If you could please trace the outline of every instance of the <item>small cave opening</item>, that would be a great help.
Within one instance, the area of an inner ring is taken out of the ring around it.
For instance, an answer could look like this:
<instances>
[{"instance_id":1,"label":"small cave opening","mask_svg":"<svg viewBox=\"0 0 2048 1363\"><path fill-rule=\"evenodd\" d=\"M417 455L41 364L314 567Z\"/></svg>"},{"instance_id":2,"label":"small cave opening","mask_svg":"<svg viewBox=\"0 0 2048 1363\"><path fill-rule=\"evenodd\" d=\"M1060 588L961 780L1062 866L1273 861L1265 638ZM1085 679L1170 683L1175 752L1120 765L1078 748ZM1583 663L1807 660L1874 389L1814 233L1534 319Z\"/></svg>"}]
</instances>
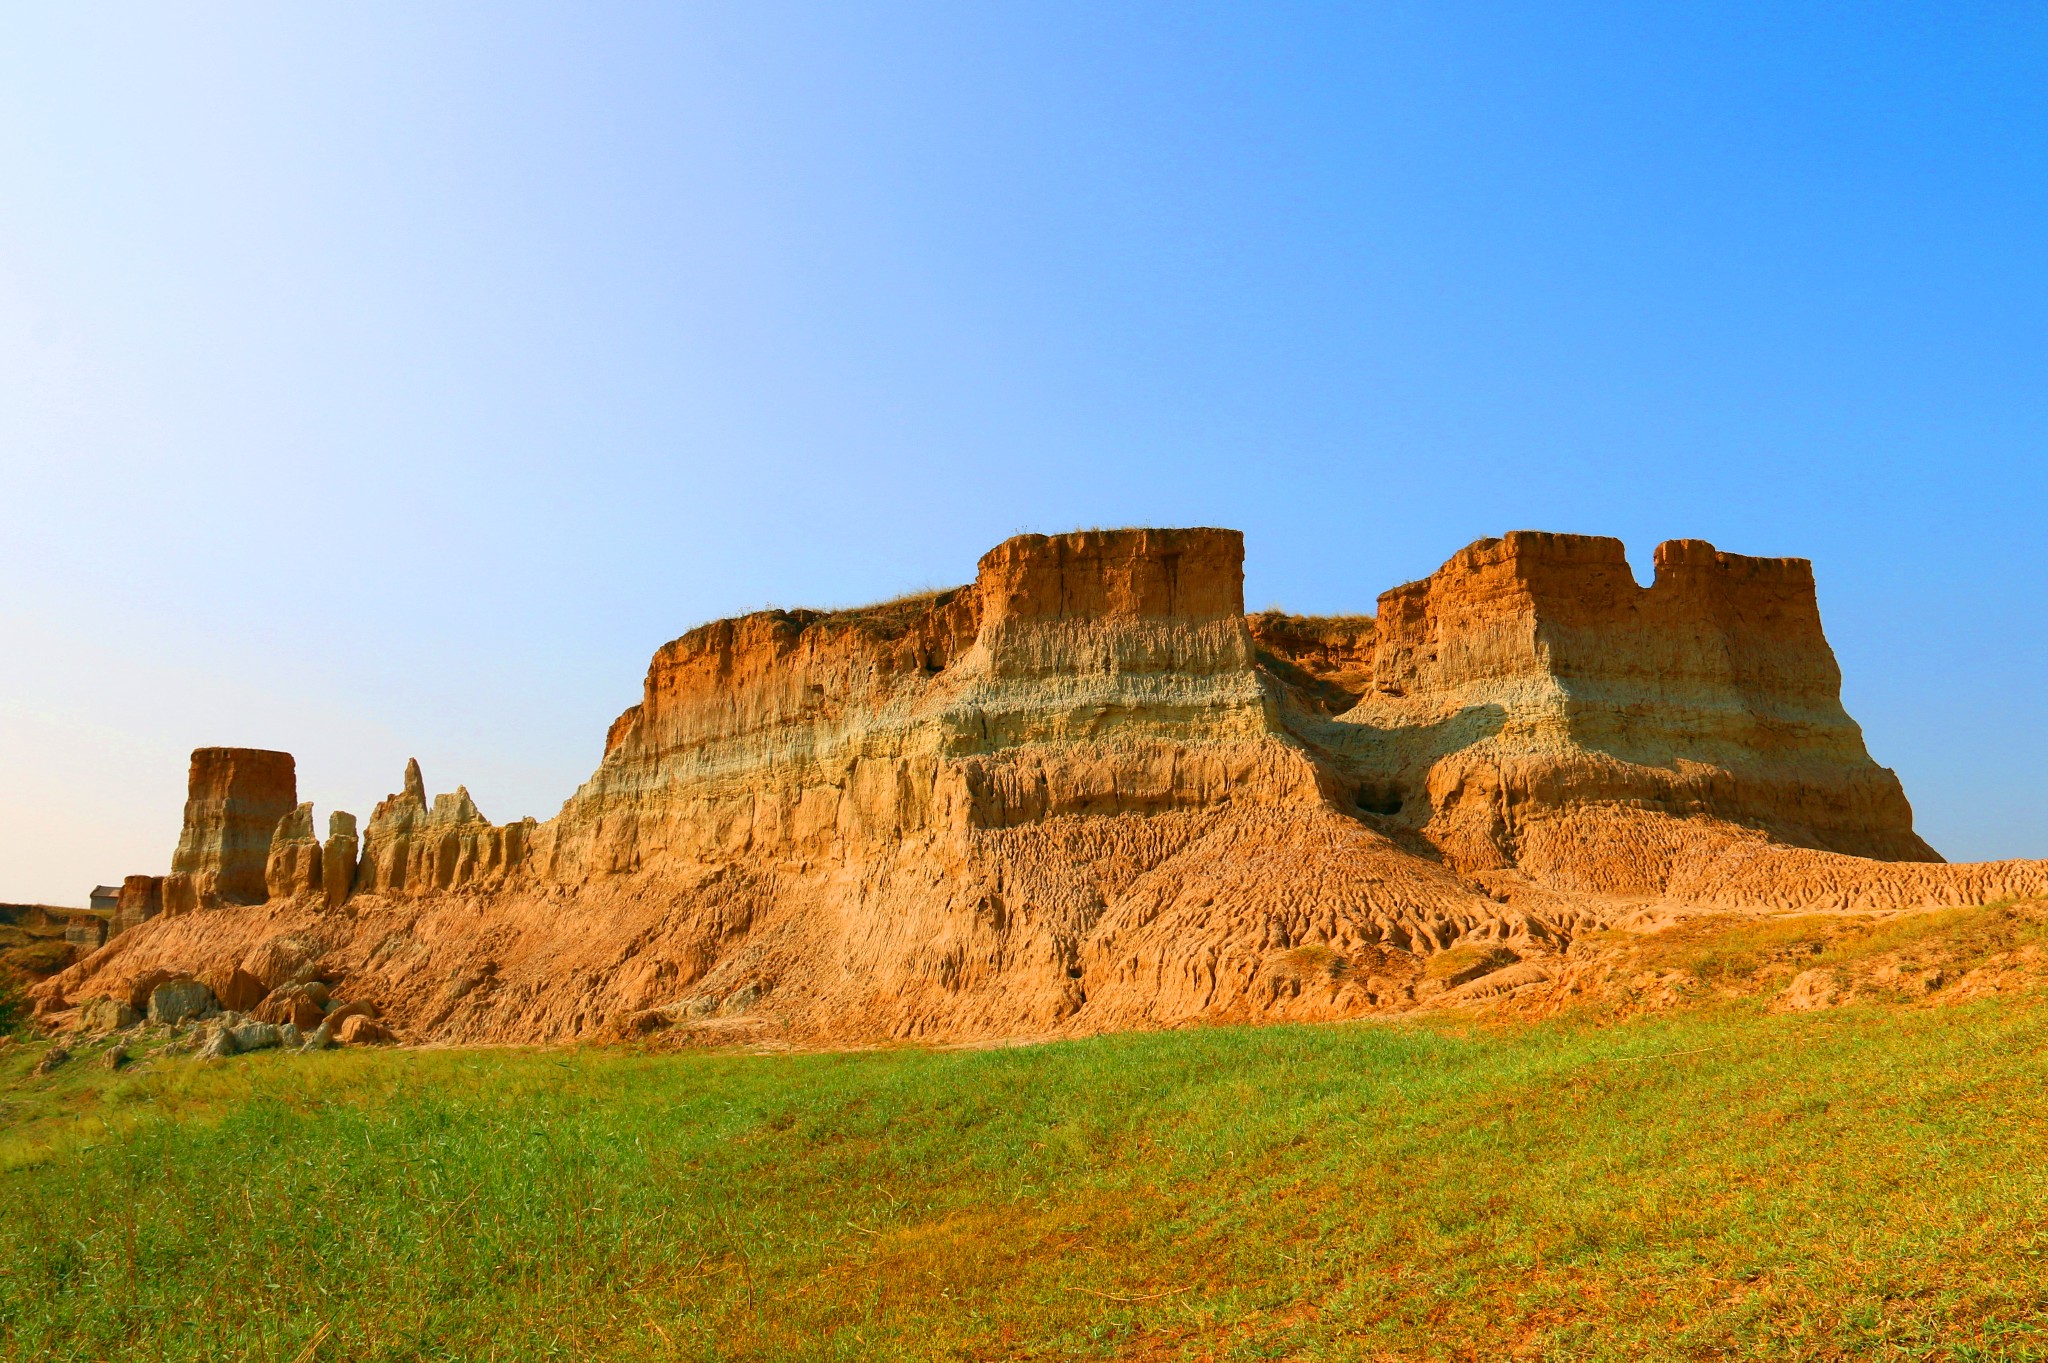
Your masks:
<instances>
[{"instance_id":1,"label":"small cave opening","mask_svg":"<svg viewBox=\"0 0 2048 1363\"><path fill-rule=\"evenodd\" d=\"M1382 816L1398 815L1403 806L1403 791L1398 785L1383 783L1369 783L1358 789L1354 796L1354 803L1357 809L1365 813Z\"/></svg>"}]
</instances>

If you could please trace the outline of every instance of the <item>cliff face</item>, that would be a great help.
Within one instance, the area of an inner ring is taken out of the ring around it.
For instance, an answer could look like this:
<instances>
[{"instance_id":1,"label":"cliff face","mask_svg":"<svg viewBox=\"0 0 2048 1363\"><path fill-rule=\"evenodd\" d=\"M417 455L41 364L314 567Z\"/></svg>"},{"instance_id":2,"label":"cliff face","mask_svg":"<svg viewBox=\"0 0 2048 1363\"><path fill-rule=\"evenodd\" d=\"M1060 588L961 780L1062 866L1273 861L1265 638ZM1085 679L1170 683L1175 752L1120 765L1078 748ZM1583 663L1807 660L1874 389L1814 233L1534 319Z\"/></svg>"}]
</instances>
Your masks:
<instances>
[{"instance_id":1,"label":"cliff face","mask_svg":"<svg viewBox=\"0 0 2048 1363\"><path fill-rule=\"evenodd\" d=\"M110 937L137 926L160 913L162 909L164 876L131 875L124 878L114 913L109 924L108 933Z\"/></svg>"},{"instance_id":2,"label":"cliff face","mask_svg":"<svg viewBox=\"0 0 2048 1363\"><path fill-rule=\"evenodd\" d=\"M1821 629L1810 566L1803 560L1729 556L1700 541L1672 541L1656 548L1654 584L1639 588L1617 540L1520 532L1469 546L1430 577L1381 596L1371 685L1336 724L1299 730L1387 800L1426 801L1428 837L1468 872L1520 868L1587 891L1649 892L1661 889L1656 874L1617 865L1589 880L1570 869L1572 845L1589 837L1588 815L1621 808L1716 818L1751 827L1789 844L1889 860L1940 860L1912 830L1910 808L1895 775L1871 762L1858 728L1839 705L1840 673Z\"/></svg>"},{"instance_id":3,"label":"cliff face","mask_svg":"<svg viewBox=\"0 0 2048 1363\"><path fill-rule=\"evenodd\" d=\"M268 898L283 899L318 891L322 884L322 850L314 829L313 805L302 802L277 822L271 836L265 875Z\"/></svg>"},{"instance_id":4,"label":"cliff face","mask_svg":"<svg viewBox=\"0 0 2048 1363\"><path fill-rule=\"evenodd\" d=\"M1617 540L1520 532L1470 545L1431 576L1382 595L1377 617L1244 616L1240 535L1194 528L1019 536L984 555L972 585L847 612L769 611L699 627L656 652L639 702L612 724L599 768L551 821L491 825L463 789L429 798L416 764L367 822L358 855L353 819L338 814L323 847L285 780L254 781L257 763L196 759L186 838L218 881L231 860L245 887L254 827L271 808L254 867L271 870L268 906L150 921L65 977L73 998L150 968L213 969L286 941L418 1039L535 1040L671 1027L696 1035L827 1042L1038 1035L1227 1018L1324 1018L1415 1006L1446 986L1424 975L1428 956L1457 942L1509 942L1533 971L1585 928L1691 905L1741 909L1892 908L2048 893L2044 863L1945 867L1917 837L1898 780L1872 762L1846 713L1804 561L1730 556L1693 540L1660 546L1652 586L1637 586Z\"/></svg>"},{"instance_id":5,"label":"cliff face","mask_svg":"<svg viewBox=\"0 0 2048 1363\"><path fill-rule=\"evenodd\" d=\"M288 753L254 749L204 748L192 753L182 830L162 892L163 911L173 915L229 904L259 904L267 900L266 869L273 829L296 805L295 759Z\"/></svg>"},{"instance_id":6,"label":"cliff face","mask_svg":"<svg viewBox=\"0 0 2048 1363\"><path fill-rule=\"evenodd\" d=\"M532 820L501 827L491 824L479 811L464 786L428 801L418 761L409 759L402 790L378 803L365 830L355 884L365 892L384 895L417 894L502 884L522 863ZM353 818L345 816L331 824L328 848L355 844Z\"/></svg>"},{"instance_id":7,"label":"cliff face","mask_svg":"<svg viewBox=\"0 0 2048 1363\"><path fill-rule=\"evenodd\" d=\"M1230 799L1313 800L1310 769L1271 735L1242 609L1242 539L1235 531L1182 530L1018 537L985 556L973 586L848 613L766 612L693 630L655 655L641 703L613 724L602 766L539 837L541 874L564 885L706 856L799 853L853 843L1011 826L1062 814L1103 814L1203 807Z\"/></svg>"}]
</instances>

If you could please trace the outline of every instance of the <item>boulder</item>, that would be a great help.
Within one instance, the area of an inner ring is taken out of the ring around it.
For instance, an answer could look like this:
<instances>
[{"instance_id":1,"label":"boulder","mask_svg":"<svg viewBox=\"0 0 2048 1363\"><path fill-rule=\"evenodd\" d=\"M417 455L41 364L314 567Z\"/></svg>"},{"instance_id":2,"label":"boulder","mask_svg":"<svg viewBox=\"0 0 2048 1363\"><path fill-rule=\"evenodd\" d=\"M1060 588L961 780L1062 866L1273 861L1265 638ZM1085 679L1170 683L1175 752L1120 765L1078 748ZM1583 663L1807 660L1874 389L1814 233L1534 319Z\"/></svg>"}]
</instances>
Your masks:
<instances>
[{"instance_id":1,"label":"boulder","mask_svg":"<svg viewBox=\"0 0 2048 1363\"><path fill-rule=\"evenodd\" d=\"M282 934L264 939L248 952L241 961L240 968L256 978L267 992L294 982L297 975L313 964L324 948L323 943L312 937L298 934Z\"/></svg>"},{"instance_id":2,"label":"boulder","mask_svg":"<svg viewBox=\"0 0 2048 1363\"><path fill-rule=\"evenodd\" d=\"M296 1051L303 1047L305 1039L304 1035L298 1027L288 1021L279 1025L280 1044L285 1050Z\"/></svg>"},{"instance_id":3,"label":"boulder","mask_svg":"<svg viewBox=\"0 0 2048 1363\"><path fill-rule=\"evenodd\" d=\"M369 1016L360 1013L350 1015L340 1023L335 1035L341 1044L350 1046L393 1043L397 1040L395 1034L382 1023Z\"/></svg>"},{"instance_id":4,"label":"boulder","mask_svg":"<svg viewBox=\"0 0 2048 1363\"><path fill-rule=\"evenodd\" d=\"M77 1024L80 1031L93 1034L102 1034L122 1030L141 1022L141 1015L127 1000L100 997L83 1001L79 1006Z\"/></svg>"},{"instance_id":5,"label":"boulder","mask_svg":"<svg viewBox=\"0 0 2048 1363\"><path fill-rule=\"evenodd\" d=\"M203 972L199 978L211 990L223 1009L235 1012L246 1012L255 1008L270 991L269 986L257 976L238 966L228 966Z\"/></svg>"},{"instance_id":6,"label":"boulder","mask_svg":"<svg viewBox=\"0 0 2048 1363\"><path fill-rule=\"evenodd\" d=\"M326 1020L338 1029L349 1017L364 1016L375 1020L379 1015L379 1011L375 1004L367 1000L356 1000L336 1005L326 1013Z\"/></svg>"},{"instance_id":7,"label":"boulder","mask_svg":"<svg viewBox=\"0 0 2048 1363\"><path fill-rule=\"evenodd\" d=\"M237 1053L246 1053L279 1047L283 1042L280 1028L268 1022L251 1020L226 1028L227 1032L233 1039Z\"/></svg>"},{"instance_id":8,"label":"boulder","mask_svg":"<svg viewBox=\"0 0 2048 1363\"><path fill-rule=\"evenodd\" d=\"M238 1052L232 1029L224 1024L206 1028L200 1036L196 1054L199 1060L230 1058Z\"/></svg>"},{"instance_id":9,"label":"boulder","mask_svg":"<svg viewBox=\"0 0 2048 1363\"><path fill-rule=\"evenodd\" d=\"M676 1021L672 1014L662 1008L640 1010L626 1015L614 1025L614 1034L625 1039L646 1035L669 1027Z\"/></svg>"},{"instance_id":10,"label":"boulder","mask_svg":"<svg viewBox=\"0 0 2048 1363\"><path fill-rule=\"evenodd\" d=\"M160 1025L174 1025L179 1022L202 1016L217 1009L216 1001L210 990L200 981L187 976L174 978L157 985L150 995L147 1013L149 1020Z\"/></svg>"},{"instance_id":11,"label":"boulder","mask_svg":"<svg viewBox=\"0 0 2048 1363\"><path fill-rule=\"evenodd\" d=\"M324 1018L324 1011L306 987L288 986L274 992L254 1009L253 1016L262 1021L279 1025L289 1024L304 1029L316 1028Z\"/></svg>"},{"instance_id":12,"label":"boulder","mask_svg":"<svg viewBox=\"0 0 2048 1363\"><path fill-rule=\"evenodd\" d=\"M333 1049L336 1044L333 1036L334 1024L324 1020L306 1040L302 1049L309 1052Z\"/></svg>"},{"instance_id":13,"label":"boulder","mask_svg":"<svg viewBox=\"0 0 2048 1363\"><path fill-rule=\"evenodd\" d=\"M47 1075L70 1060L70 1051L65 1045L53 1044L36 1063L32 1070L33 1074L37 1076Z\"/></svg>"},{"instance_id":14,"label":"boulder","mask_svg":"<svg viewBox=\"0 0 2048 1363\"><path fill-rule=\"evenodd\" d=\"M111 1071L119 1071L131 1063L131 1057L125 1045L117 1043L106 1051L101 1062L104 1067Z\"/></svg>"},{"instance_id":15,"label":"boulder","mask_svg":"<svg viewBox=\"0 0 2048 1363\"><path fill-rule=\"evenodd\" d=\"M310 961L292 973L288 983L294 986L308 986L316 983L322 986L323 990L330 989L335 983L324 966L314 961Z\"/></svg>"},{"instance_id":16,"label":"boulder","mask_svg":"<svg viewBox=\"0 0 2048 1363\"><path fill-rule=\"evenodd\" d=\"M145 1014L149 1011L151 997L158 986L179 977L177 973L166 969L148 969L128 982L126 997L128 1005L139 1014Z\"/></svg>"}]
</instances>

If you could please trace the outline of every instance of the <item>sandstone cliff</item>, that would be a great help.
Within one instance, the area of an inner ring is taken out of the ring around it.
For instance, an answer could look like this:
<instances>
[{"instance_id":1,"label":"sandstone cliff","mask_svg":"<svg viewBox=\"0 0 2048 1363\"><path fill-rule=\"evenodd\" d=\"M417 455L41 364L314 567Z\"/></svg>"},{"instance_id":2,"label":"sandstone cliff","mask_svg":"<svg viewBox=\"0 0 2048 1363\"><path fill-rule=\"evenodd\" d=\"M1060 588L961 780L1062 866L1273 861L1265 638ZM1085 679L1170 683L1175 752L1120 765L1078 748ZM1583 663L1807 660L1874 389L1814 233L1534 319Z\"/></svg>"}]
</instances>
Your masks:
<instances>
[{"instance_id":1,"label":"sandstone cliff","mask_svg":"<svg viewBox=\"0 0 2048 1363\"><path fill-rule=\"evenodd\" d=\"M1432 576L1381 596L1370 681L1356 705L1328 724L1297 722L1293 728L1357 782L1366 805L1407 805L1435 844L1464 872L1519 868L1565 887L1596 892L1656 893L1664 888L1661 870L1608 864L1580 875L1582 844L1609 824L1583 815L1625 808L1716 818L1755 828L1789 844L1888 860L1940 860L1912 831L1910 807L1894 774L1875 765L1839 700L1840 674L1820 626L1810 566L1802 560L1744 558L1693 540L1658 545L1652 586L1637 586L1619 540L1519 532L1469 546Z\"/></svg>"},{"instance_id":2,"label":"sandstone cliff","mask_svg":"<svg viewBox=\"0 0 2048 1363\"><path fill-rule=\"evenodd\" d=\"M499 828L481 816L465 787L428 801L418 762L408 761L402 790L377 804L366 829L355 884L365 892L389 895L427 893L501 882L521 865L532 820ZM330 844L337 837L353 842L353 820L330 831Z\"/></svg>"},{"instance_id":3,"label":"sandstone cliff","mask_svg":"<svg viewBox=\"0 0 2048 1363\"><path fill-rule=\"evenodd\" d=\"M277 822L296 806L296 768L291 754L257 749L205 748L193 752L182 832L162 892L164 913L175 915L227 904L260 904L267 899L266 870L272 834Z\"/></svg>"},{"instance_id":4,"label":"sandstone cliff","mask_svg":"<svg viewBox=\"0 0 2048 1363\"><path fill-rule=\"evenodd\" d=\"M668 1029L694 1036L836 1042L1061 1034L1222 1018L1323 1018L1413 1007L1450 987L1424 968L1433 954L1459 943L1509 943L1537 976L1588 926L1700 910L1895 909L2048 893L2048 864L1945 867L1912 831L1911 809L1839 703L1839 677L1803 561L1726 555L1694 541L1659 547L1654 581L1639 587L1616 540L1519 532L1479 541L1422 580L1381 595L1377 617L1243 614L1241 537L1225 529L1098 531L1017 537L983 558L970 585L849 612L766 611L697 628L656 652L640 700L611 726L598 769L547 823L490 824L465 790L429 797L417 766L372 815L357 851L353 819L339 814L323 846L308 806L293 807L289 766L195 754L193 800L170 881L166 911L65 974L69 998L122 988L158 968L203 972L290 947L334 984L336 998L375 998L402 1036L451 1040L544 1039ZM262 907L175 916L171 882L213 875L210 903L231 903L268 865L270 901Z\"/></svg>"},{"instance_id":5,"label":"sandstone cliff","mask_svg":"<svg viewBox=\"0 0 2048 1363\"><path fill-rule=\"evenodd\" d=\"M277 822L272 834L266 864L265 878L268 898L286 899L320 890L322 882L322 850L314 830L313 805L302 802Z\"/></svg>"},{"instance_id":6,"label":"sandstone cliff","mask_svg":"<svg viewBox=\"0 0 2048 1363\"><path fill-rule=\"evenodd\" d=\"M164 876L131 875L124 878L114 913L108 927L110 937L137 926L158 914L162 909Z\"/></svg>"}]
</instances>

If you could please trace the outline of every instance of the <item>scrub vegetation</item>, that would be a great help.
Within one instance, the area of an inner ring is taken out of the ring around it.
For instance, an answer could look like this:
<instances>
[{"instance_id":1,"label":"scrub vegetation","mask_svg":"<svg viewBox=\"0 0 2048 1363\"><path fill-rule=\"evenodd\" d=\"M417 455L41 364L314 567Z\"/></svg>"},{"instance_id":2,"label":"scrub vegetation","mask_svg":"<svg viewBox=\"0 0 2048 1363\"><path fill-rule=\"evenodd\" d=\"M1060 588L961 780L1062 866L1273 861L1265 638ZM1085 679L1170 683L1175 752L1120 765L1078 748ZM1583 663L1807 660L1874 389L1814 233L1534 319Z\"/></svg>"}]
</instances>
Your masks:
<instances>
[{"instance_id":1,"label":"scrub vegetation","mask_svg":"<svg viewBox=\"0 0 2048 1363\"><path fill-rule=\"evenodd\" d=\"M116 1071L90 1046L47 1075L31 1074L43 1044L0 1049L0 1353L49 1360L749 1359L2028 1358L2048 1357L2048 1008L2024 996L1944 1008L1884 1002L1785 1016L1740 1001L1613 1025L1420 1023L1192 1030L1003 1049L764 1055L544 1050L273 1052L215 1062L146 1055Z\"/></svg>"}]
</instances>

